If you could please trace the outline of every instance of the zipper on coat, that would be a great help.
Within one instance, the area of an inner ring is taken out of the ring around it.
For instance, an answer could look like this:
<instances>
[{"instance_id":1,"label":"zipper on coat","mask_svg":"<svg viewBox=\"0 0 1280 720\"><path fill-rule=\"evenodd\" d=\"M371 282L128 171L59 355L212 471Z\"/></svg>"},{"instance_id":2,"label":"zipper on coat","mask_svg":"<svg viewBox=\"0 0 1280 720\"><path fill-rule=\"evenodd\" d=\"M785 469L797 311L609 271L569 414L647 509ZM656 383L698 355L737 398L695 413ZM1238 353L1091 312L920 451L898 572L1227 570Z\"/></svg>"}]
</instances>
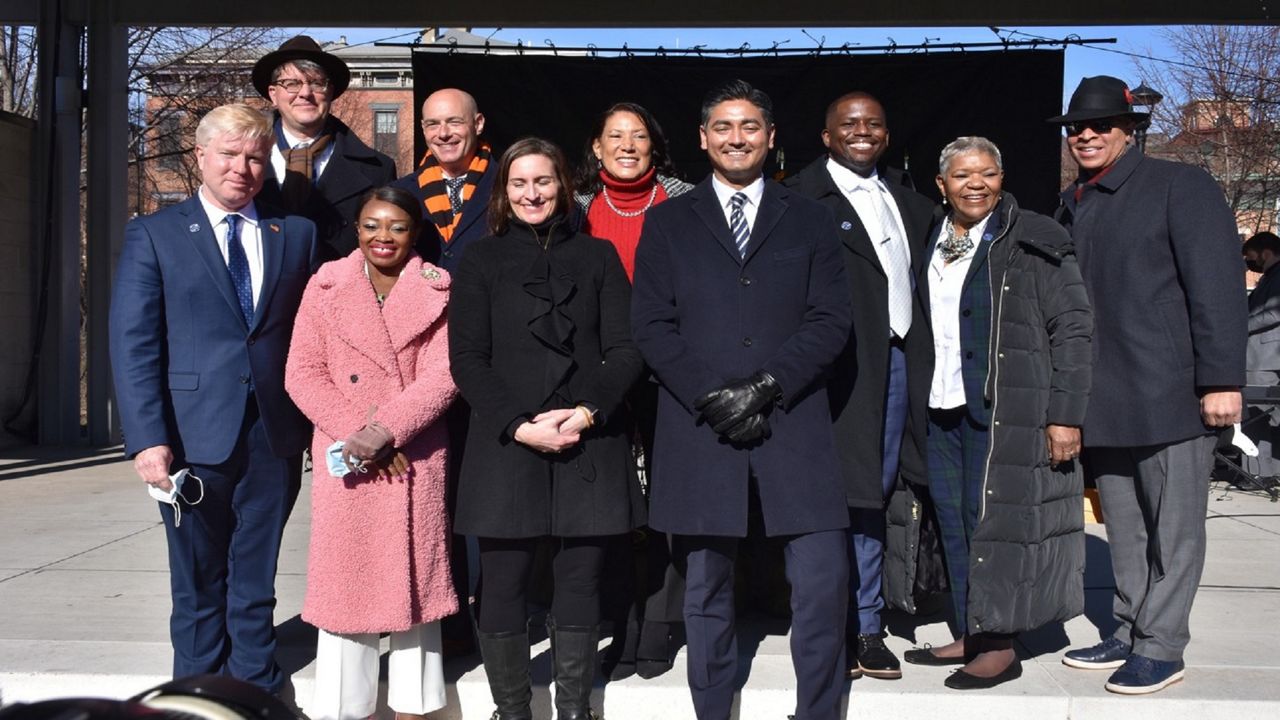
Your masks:
<instances>
[{"instance_id":1,"label":"zipper on coat","mask_svg":"<svg viewBox=\"0 0 1280 720\"><path fill-rule=\"evenodd\" d=\"M987 497L990 465L994 447L993 439L995 434L998 396L997 390L999 370L999 329L1006 289L1007 274L1010 262L1006 262L1000 281L998 299L991 320L989 333L990 343L988 350L989 364L987 377L983 388L991 387L991 403L990 424L988 428L988 448L984 464L980 495L980 510L978 520L979 525L985 517L987 506ZM992 247L988 249L987 263L989 279L991 281L992 252L996 243L1007 234L1012 218L1010 218L999 236L992 240Z\"/></svg>"}]
</instances>

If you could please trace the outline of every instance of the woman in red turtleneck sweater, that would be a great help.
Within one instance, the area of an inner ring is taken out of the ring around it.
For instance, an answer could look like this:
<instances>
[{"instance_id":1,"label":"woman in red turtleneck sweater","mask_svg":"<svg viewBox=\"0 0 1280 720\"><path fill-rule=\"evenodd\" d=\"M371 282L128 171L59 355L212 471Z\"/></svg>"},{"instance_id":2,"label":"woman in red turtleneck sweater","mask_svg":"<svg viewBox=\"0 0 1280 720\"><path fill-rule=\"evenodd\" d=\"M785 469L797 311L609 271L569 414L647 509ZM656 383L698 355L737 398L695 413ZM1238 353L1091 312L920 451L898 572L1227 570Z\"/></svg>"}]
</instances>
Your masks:
<instances>
[{"instance_id":1,"label":"woman in red turtleneck sweater","mask_svg":"<svg viewBox=\"0 0 1280 720\"><path fill-rule=\"evenodd\" d=\"M645 214L651 207L690 190L693 186L676 178L661 127L646 109L632 102L615 103L600 115L593 129L575 185L582 232L614 243L629 279L633 276L635 253ZM613 641L605 657L605 671L614 680L636 673L647 679L662 674L671 668L668 644L672 624L682 622L683 580L672 566L666 537L646 531L614 545L607 559L605 575L602 581L602 616L614 623ZM645 459L651 456L657 399L657 383L642 379L627 397ZM644 569L639 579L631 569L638 565ZM634 563L637 552L644 560Z\"/></svg>"},{"instance_id":2,"label":"woman in red turtleneck sweater","mask_svg":"<svg viewBox=\"0 0 1280 720\"><path fill-rule=\"evenodd\" d=\"M637 104L624 102L613 105L600 116L594 128L577 181L578 192L574 197L582 212L582 232L611 241L617 249L629 278L633 275L635 251L646 211L658 203L688 191L693 186L674 177L674 168L666 151L666 141L661 128L647 110Z\"/></svg>"}]
</instances>

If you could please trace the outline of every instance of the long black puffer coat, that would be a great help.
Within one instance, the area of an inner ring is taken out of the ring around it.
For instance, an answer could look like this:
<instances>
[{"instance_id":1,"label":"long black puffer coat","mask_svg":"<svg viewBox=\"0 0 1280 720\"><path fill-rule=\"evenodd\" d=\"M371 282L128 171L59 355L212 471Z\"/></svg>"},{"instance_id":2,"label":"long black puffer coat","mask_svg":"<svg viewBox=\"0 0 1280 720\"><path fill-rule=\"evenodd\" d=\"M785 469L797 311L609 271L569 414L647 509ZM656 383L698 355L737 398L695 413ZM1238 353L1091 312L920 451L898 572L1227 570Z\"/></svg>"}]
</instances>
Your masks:
<instances>
[{"instance_id":1,"label":"long black puffer coat","mask_svg":"<svg viewBox=\"0 0 1280 720\"><path fill-rule=\"evenodd\" d=\"M989 222L1001 224L988 255L992 315L990 339L961 334L963 349L989 361L985 392L992 420L979 520L971 539L967 626L971 632L1016 633L1071 618L1083 612L1084 540L1081 472L1077 460L1050 467L1045 431L1046 425L1082 426L1091 385L1092 312L1069 235L1048 217L1018 209L1015 198L1005 193Z\"/></svg>"}]
</instances>

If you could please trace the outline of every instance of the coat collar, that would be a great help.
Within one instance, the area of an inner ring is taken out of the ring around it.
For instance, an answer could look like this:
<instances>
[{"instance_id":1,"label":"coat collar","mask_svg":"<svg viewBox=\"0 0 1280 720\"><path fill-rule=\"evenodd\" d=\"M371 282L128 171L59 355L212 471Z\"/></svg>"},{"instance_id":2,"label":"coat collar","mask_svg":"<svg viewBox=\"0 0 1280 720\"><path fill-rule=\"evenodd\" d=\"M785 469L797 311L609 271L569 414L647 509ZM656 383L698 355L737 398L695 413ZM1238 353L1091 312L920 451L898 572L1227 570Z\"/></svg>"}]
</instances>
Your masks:
<instances>
[{"instance_id":1,"label":"coat collar","mask_svg":"<svg viewBox=\"0 0 1280 720\"><path fill-rule=\"evenodd\" d=\"M790 191L775 182L766 179L755 221L750 231L751 235L746 258L741 257L732 237L727 218L712 184L712 176L708 176L688 193L693 200L693 209L729 256L739 263L745 265L758 253L768 239L769 235L787 209Z\"/></svg>"},{"instance_id":2,"label":"coat collar","mask_svg":"<svg viewBox=\"0 0 1280 720\"><path fill-rule=\"evenodd\" d=\"M334 332L341 341L368 357L389 373L398 373L397 354L416 341L442 316L446 308L450 278L447 272L423 261L415 255L411 256L393 290L387 297L383 306L379 308L375 294L365 273L363 255L358 248L346 257L328 263L317 273L316 282L330 293L330 319Z\"/></svg>"}]
</instances>

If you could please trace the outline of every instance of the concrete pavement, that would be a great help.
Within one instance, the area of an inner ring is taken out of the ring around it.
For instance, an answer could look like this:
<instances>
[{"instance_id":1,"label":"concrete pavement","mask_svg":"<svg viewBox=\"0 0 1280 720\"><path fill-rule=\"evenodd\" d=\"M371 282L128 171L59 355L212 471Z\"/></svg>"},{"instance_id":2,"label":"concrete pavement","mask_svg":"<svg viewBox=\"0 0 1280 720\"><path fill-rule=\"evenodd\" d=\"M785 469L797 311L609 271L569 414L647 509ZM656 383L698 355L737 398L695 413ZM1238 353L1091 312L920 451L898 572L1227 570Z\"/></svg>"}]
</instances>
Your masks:
<instances>
[{"instance_id":1,"label":"concrete pavement","mask_svg":"<svg viewBox=\"0 0 1280 720\"><path fill-rule=\"evenodd\" d=\"M163 529L155 506L118 450L11 450L0 455L0 703L73 696L126 697L168 679L171 659L167 635L169 600ZM1059 719L1245 720L1280 717L1280 504L1215 485L1209 504L1209 558L1193 615L1186 681L1153 696L1126 699L1103 690L1106 672L1075 671L1059 664L1064 649L1094 642L1110 621L1111 580L1104 531L1090 525L1086 615L1057 628L1048 628L1021 638L1024 678L990 691L961 693L941 686L949 669L906 667L902 681L857 680L849 684L847 718L944 717L948 720ZM309 475L286 533L279 574L277 619L283 666L292 673L300 705L306 710L312 685L315 632L298 618L305 583ZM760 618L745 622L740 634L743 685L736 719L783 718L793 709L793 682L784 627ZM683 651L673 671L652 681L597 682L595 702L609 720L639 720L694 717L684 681ZM492 709L483 672L474 658L449 663L450 707L431 716L440 720L487 718ZM950 639L940 618L894 617L888 644L899 653L917 643L942 644ZM548 647L545 640L534 646L535 717L550 718Z\"/></svg>"}]
</instances>

